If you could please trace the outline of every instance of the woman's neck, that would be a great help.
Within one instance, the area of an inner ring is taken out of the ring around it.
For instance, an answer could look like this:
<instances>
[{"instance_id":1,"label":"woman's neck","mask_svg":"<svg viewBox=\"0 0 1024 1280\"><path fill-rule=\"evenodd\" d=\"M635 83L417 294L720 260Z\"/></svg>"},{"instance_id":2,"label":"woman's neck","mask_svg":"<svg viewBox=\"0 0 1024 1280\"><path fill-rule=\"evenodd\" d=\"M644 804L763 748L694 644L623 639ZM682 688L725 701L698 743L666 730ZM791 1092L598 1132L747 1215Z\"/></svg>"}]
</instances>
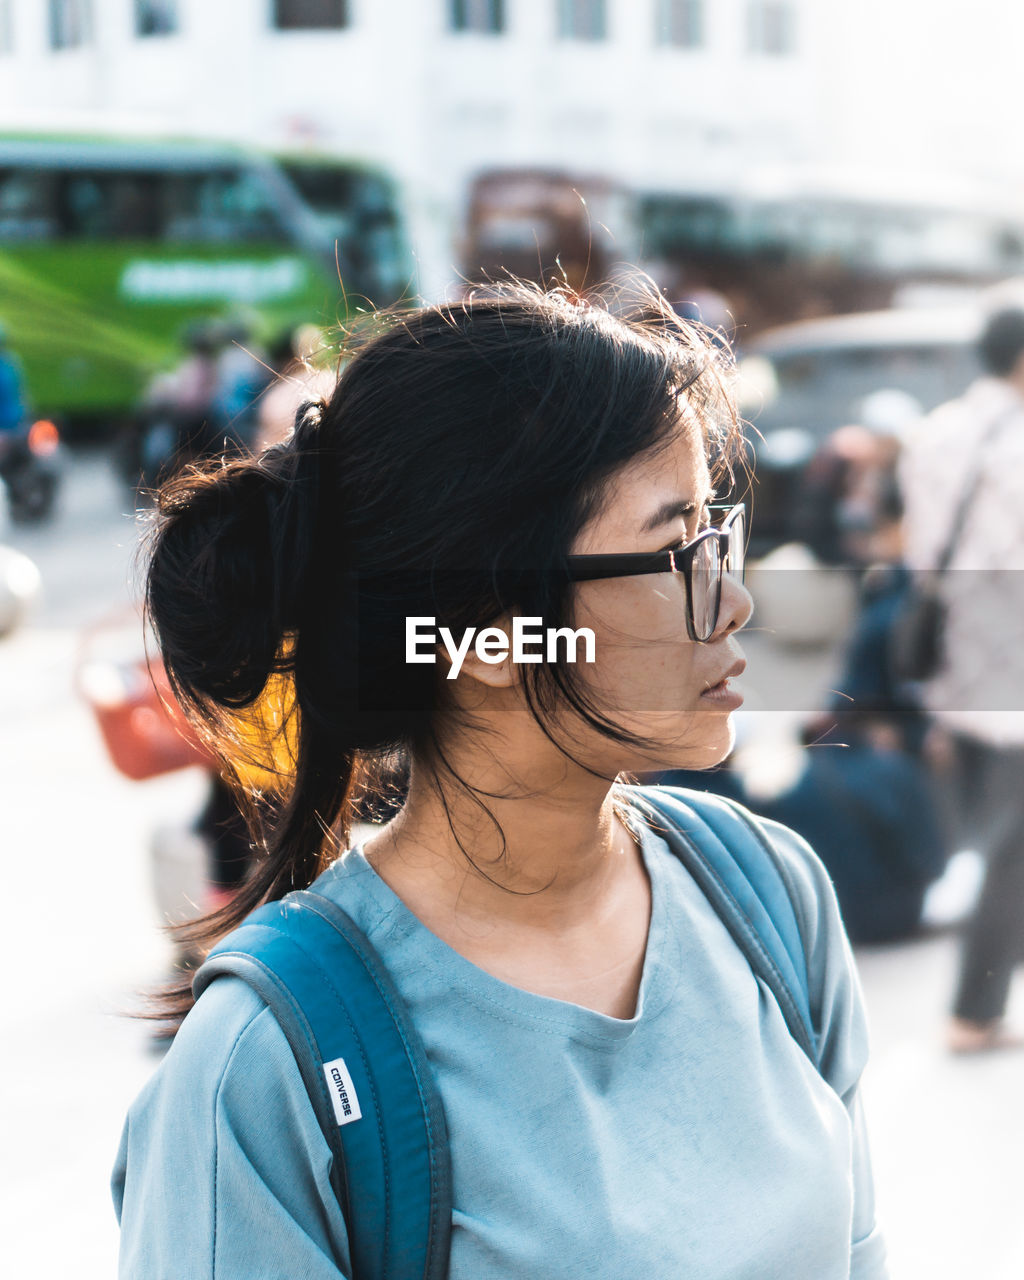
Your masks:
<instances>
[{"instance_id":1,"label":"woman's neck","mask_svg":"<svg viewBox=\"0 0 1024 1280\"><path fill-rule=\"evenodd\" d=\"M424 925L465 958L504 981L534 993L576 1003L619 1018L633 1016L640 987L651 909L651 890L639 844L616 815L610 780L574 762L545 735L528 712L505 709L488 736L445 743L445 760L451 769L434 772L414 766L407 800L402 812L363 848L379 875Z\"/></svg>"},{"instance_id":2,"label":"woman's neck","mask_svg":"<svg viewBox=\"0 0 1024 1280\"><path fill-rule=\"evenodd\" d=\"M414 768L407 800L400 814L364 846L367 858L403 899L447 900L463 919L560 927L591 916L624 875L632 874L641 860L635 841L614 813L610 783L573 764L547 743L552 750L536 749L516 767L506 754L500 764L486 752L450 753L449 761L466 787L442 772L440 781L422 768Z\"/></svg>"}]
</instances>

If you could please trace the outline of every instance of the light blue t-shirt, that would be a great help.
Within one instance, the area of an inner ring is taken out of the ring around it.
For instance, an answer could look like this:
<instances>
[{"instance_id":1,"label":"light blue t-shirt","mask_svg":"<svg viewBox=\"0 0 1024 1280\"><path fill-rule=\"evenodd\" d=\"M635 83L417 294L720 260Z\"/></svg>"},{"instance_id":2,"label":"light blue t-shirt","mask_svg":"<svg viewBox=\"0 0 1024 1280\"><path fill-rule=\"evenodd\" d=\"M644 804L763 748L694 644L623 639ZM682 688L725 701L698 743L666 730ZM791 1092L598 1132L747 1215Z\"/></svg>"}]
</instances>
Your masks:
<instances>
[{"instance_id":1,"label":"light blue t-shirt","mask_svg":"<svg viewBox=\"0 0 1024 1280\"><path fill-rule=\"evenodd\" d=\"M883 1243L875 1225L870 1167L856 1093L867 1050L859 987L827 875L800 839L783 827L765 824L795 883L823 1061L820 1075L793 1040L771 993L763 987L694 882L658 836L637 823L652 890L652 915L637 1014L626 1021L512 987L465 960L419 922L354 848L326 872L315 886L345 908L375 945L411 1010L442 1094L451 1141L454 1201L450 1280L848 1280L880 1280L887 1275ZM271 1013L241 980L216 981L190 1014L162 1065L131 1109L113 1178L122 1229L121 1276L133 1280L325 1280L349 1275L346 1229L329 1181L330 1156L288 1045Z\"/></svg>"}]
</instances>

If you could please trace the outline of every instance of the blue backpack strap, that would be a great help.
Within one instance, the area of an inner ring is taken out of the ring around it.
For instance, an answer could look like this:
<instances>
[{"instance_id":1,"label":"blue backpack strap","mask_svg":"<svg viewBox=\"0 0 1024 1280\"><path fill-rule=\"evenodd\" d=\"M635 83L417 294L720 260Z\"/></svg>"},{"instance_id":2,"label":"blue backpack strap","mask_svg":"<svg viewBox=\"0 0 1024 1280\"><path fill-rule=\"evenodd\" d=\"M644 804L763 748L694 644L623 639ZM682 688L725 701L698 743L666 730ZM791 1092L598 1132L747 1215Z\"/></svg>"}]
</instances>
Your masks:
<instances>
[{"instance_id":1,"label":"blue backpack strap","mask_svg":"<svg viewBox=\"0 0 1024 1280\"><path fill-rule=\"evenodd\" d=\"M450 1163L443 1107L422 1045L402 999L367 938L340 906L308 889L259 908L213 949L193 980L196 997L220 975L241 977L268 1004L288 1038L319 1122L333 1154L331 1180L348 1228L354 1276L361 1280L443 1280L447 1276L452 1214Z\"/></svg>"},{"instance_id":2,"label":"blue backpack strap","mask_svg":"<svg viewBox=\"0 0 1024 1280\"><path fill-rule=\"evenodd\" d=\"M763 980L775 997L791 1034L817 1068L818 1062L816 1036L811 1015L806 957L796 911L786 869L754 817L741 806L722 797L667 787L624 788L631 805L639 810L687 868L743 952L755 974Z\"/></svg>"}]
</instances>

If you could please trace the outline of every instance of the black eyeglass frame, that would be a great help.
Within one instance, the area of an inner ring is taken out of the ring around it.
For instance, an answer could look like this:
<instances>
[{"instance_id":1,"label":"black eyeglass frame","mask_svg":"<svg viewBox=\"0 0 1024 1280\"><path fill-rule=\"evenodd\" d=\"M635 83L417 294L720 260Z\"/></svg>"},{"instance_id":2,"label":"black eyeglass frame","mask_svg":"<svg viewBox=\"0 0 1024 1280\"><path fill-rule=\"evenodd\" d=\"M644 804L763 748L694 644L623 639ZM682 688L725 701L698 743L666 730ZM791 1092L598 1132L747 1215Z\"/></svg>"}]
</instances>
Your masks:
<instances>
[{"instance_id":1,"label":"black eyeglass frame","mask_svg":"<svg viewBox=\"0 0 1024 1280\"><path fill-rule=\"evenodd\" d=\"M570 581L579 582L670 572L681 574L685 584L687 603L686 625L690 639L703 644L711 639L717 628L720 615L723 577L726 572L743 582L745 570L745 548L738 575L734 572L729 553L729 545L735 523L741 520L744 545L746 532L746 504L739 503L729 506L720 504L710 506L709 510L727 512L720 524L701 531L683 547L655 552L570 555L566 560ZM694 617L692 566L701 544L712 538L718 539L719 549L718 571L711 625L707 635L698 635Z\"/></svg>"}]
</instances>

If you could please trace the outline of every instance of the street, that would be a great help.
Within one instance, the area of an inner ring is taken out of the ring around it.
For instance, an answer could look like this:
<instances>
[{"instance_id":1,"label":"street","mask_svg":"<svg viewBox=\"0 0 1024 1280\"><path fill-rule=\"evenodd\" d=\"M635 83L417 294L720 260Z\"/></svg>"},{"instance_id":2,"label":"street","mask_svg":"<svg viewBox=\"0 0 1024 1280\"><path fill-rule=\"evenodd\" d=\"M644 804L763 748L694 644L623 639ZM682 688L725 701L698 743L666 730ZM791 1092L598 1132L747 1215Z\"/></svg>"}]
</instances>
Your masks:
<instances>
[{"instance_id":1,"label":"street","mask_svg":"<svg viewBox=\"0 0 1024 1280\"><path fill-rule=\"evenodd\" d=\"M6 1267L9 1276L107 1278L116 1272L117 1231L107 1185L125 1109L155 1067L145 1024L123 1015L139 1005L137 993L162 975L169 955L151 898L147 848L152 829L163 821L187 822L198 806L204 781L191 770L143 784L121 778L107 760L91 715L75 694L72 676L83 628L126 606L137 536L128 491L116 482L100 453L74 455L59 515L40 529L8 529L0 538L31 555L42 572L45 595L30 623L0 643L0 730L7 896L3 959L10 978L2 1089L5 1161L2 1194ZM1020 1214L1020 1150L1024 1127L1023 1053L954 1061L941 1048L941 1032L955 964L955 937L943 932L906 946L862 950L859 959L873 1031L874 1054L865 1088L873 1139L879 1210L889 1238L894 1278L1014 1280L1024 1274L1024 1226ZM827 679L828 655L788 652L762 632L747 645L751 668L800 670L803 681ZM1013 1009L1024 1021L1024 986L1017 984ZM814 1214L813 1189L809 1188L807 1213Z\"/></svg>"}]
</instances>

